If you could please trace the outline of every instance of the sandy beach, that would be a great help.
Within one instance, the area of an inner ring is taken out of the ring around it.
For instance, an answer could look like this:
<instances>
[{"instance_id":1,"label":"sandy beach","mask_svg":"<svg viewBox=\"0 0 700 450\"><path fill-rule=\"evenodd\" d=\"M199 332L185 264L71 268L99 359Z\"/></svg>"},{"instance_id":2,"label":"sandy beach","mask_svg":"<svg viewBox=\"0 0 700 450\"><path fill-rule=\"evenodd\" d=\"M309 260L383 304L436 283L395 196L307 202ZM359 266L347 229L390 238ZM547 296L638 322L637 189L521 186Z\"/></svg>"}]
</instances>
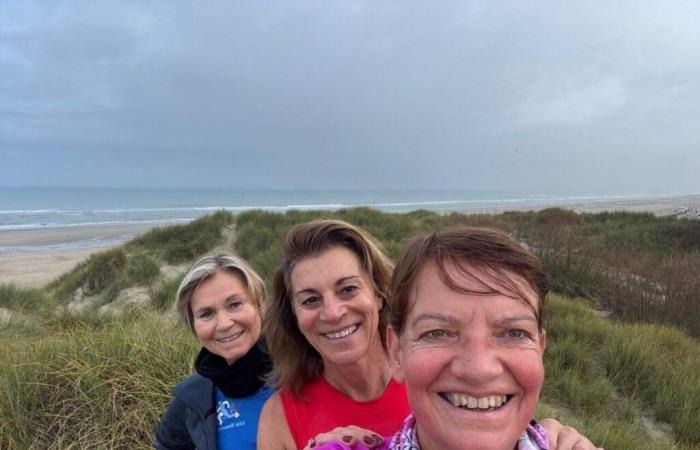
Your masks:
<instances>
[{"instance_id":1,"label":"sandy beach","mask_svg":"<svg viewBox=\"0 0 700 450\"><path fill-rule=\"evenodd\" d=\"M610 201L606 200L602 201L579 202L574 204L570 204L554 202L537 207L527 206L519 207L515 206L499 207L489 207L467 211L473 213L477 212L490 213L501 213L507 211L539 210L552 207L559 207L573 210L580 213L595 213L609 211L650 212L658 216L665 216L673 214L676 209L682 206L687 207L696 208L700 208L700 195L686 195L682 196L647 198L628 198Z\"/></svg>"},{"instance_id":2,"label":"sandy beach","mask_svg":"<svg viewBox=\"0 0 700 450\"><path fill-rule=\"evenodd\" d=\"M23 286L41 287L86 258L92 253L123 242L151 229L153 225L139 225L80 226L74 227L0 231L0 283L11 282ZM646 211L662 216L672 214L675 209L682 206L696 208L700 207L700 195L688 196L635 199L626 199L615 201L580 203L575 205L557 204L550 204L535 208L531 206L499 208L484 208L466 211L470 213L499 213L505 210L516 210L539 209L556 206L572 209L579 212L595 212L620 210L637 212ZM96 241L107 244L96 249L91 243ZM90 248L81 248L81 243Z\"/></svg>"},{"instance_id":3,"label":"sandy beach","mask_svg":"<svg viewBox=\"0 0 700 450\"><path fill-rule=\"evenodd\" d=\"M133 238L154 227L152 225L132 225L80 226L72 227L0 231L0 249L5 249L0 254L0 283L11 282L23 286L39 287L44 285L70 269L93 253ZM98 248L91 246L94 242L114 243ZM90 247L76 250L82 245Z\"/></svg>"}]
</instances>

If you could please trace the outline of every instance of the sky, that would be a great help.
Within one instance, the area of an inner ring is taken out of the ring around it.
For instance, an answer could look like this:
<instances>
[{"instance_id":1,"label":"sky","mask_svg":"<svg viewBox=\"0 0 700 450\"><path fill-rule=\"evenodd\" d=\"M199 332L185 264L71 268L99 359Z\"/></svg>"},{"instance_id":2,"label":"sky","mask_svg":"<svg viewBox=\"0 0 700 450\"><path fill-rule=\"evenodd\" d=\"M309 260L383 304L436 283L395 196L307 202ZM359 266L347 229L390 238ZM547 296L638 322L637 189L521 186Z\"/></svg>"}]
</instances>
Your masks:
<instances>
[{"instance_id":1,"label":"sky","mask_svg":"<svg viewBox=\"0 0 700 450\"><path fill-rule=\"evenodd\" d=\"M642 193L700 193L700 2L692 1L370 1L121 1L1 0L0 5L0 186L103 186L339 190L501 190Z\"/></svg>"}]
</instances>

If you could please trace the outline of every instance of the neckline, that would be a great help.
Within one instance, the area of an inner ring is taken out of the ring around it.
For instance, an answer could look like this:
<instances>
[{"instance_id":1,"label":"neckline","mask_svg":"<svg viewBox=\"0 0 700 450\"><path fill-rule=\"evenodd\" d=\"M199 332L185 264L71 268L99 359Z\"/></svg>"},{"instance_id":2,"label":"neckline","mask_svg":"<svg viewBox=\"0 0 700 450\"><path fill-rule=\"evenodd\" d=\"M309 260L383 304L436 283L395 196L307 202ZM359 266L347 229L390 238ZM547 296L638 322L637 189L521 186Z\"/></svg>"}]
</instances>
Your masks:
<instances>
[{"instance_id":1,"label":"neckline","mask_svg":"<svg viewBox=\"0 0 700 450\"><path fill-rule=\"evenodd\" d=\"M389 381L380 395L373 399L367 400L356 400L345 394L330 383L323 374L322 374L317 381L318 385L325 390L330 392L335 399L333 401L345 402L370 406L383 401L383 398L395 391L401 385L390 376Z\"/></svg>"}]
</instances>

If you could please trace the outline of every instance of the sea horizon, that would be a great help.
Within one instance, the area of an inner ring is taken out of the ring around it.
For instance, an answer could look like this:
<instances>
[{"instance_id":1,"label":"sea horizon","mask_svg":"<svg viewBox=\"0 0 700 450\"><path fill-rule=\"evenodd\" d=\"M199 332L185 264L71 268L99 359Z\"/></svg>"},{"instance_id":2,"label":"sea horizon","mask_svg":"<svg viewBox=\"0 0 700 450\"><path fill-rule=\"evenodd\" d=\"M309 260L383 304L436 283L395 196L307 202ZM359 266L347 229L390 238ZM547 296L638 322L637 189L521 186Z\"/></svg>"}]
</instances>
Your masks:
<instances>
[{"instance_id":1,"label":"sea horizon","mask_svg":"<svg viewBox=\"0 0 700 450\"><path fill-rule=\"evenodd\" d=\"M0 187L0 231L47 230L62 228L123 226L152 226L185 223L218 210L224 210L237 213L255 209L276 212L284 212L292 210L330 210L366 206L389 212L402 213L422 209L443 213L453 212L494 213L510 210L539 209L558 206L571 207L617 202L628 202L698 195L690 193L675 193L555 192L479 190L462 191L454 190L267 190L245 189L75 187ZM59 249L98 248L115 245L129 238L130 234L121 236L95 237L77 242L62 243ZM0 246L0 253L19 253L57 249L54 244L48 246L14 245L6 243Z\"/></svg>"}]
</instances>

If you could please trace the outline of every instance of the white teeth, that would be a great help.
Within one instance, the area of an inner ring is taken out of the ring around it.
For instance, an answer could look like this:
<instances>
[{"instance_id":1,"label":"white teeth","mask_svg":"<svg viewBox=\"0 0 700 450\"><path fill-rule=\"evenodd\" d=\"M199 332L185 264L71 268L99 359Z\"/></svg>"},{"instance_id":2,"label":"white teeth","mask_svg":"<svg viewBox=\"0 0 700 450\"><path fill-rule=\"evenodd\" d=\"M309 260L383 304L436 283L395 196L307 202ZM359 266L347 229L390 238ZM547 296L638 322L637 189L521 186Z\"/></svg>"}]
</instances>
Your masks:
<instances>
[{"instance_id":1,"label":"white teeth","mask_svg":"<svg viewBox=\"0 0 700 450\"><path fill-rule=\"evenodd\" d=\"M328 338L333 340L338 339L340 339L349 335L353 333L358 327L358 325L353 325L343 330L337 332L329 333L324 334L324 336Z\"/></svg>"},{"instance_id":2,"label":"white teeth","mask_svg":"<svg viewBox=\"0 0 700 450\"><path fill-rule=\"evenodd\" d=\"M499 407L506 403L507 398L506 395L493 395L480 398L476 398L464 394L450 393L448 394L443 394L443 397L455 406L460 407L465 407L468 409L475 409L486 410Z\"/></svg>"},{"instance_id":3,"label":"white teeth","mask_svg":"<svg viewBox=\"0 0 700 450\"><path fill-rule=\"evenodd\" d=\"M239 332L239 333L229 336L223 338L217 339L217 341L223 343L227 343L232 341L238 338L242 333L243 332Z\"/></svg>"}]
</instances>

